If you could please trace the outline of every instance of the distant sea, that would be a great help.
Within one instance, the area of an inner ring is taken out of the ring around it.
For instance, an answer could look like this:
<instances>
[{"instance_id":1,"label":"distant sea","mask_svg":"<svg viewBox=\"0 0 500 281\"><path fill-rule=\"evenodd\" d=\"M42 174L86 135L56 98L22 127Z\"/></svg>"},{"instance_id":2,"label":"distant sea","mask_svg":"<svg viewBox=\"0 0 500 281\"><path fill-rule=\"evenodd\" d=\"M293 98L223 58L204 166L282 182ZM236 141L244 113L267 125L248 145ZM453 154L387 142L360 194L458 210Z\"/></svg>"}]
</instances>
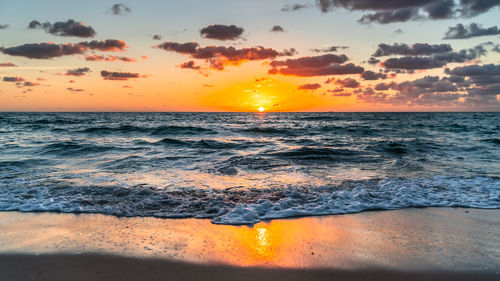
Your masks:
<instances>
[{"instance_id":1,"label":"distant sea","mask_svg":"<svg viewBox=\"0 0 500 281\"><path fill-rule=\"evenodd\" d=\"M250 224L265 220L300 216L341 214L367 211L416 207L445 207L500 208L500 113L0 113L0 211L50 211L74 213L99 213L120 216L148 216L170 218L208 218L218 224Z\"/></svg>"}]
</instances>

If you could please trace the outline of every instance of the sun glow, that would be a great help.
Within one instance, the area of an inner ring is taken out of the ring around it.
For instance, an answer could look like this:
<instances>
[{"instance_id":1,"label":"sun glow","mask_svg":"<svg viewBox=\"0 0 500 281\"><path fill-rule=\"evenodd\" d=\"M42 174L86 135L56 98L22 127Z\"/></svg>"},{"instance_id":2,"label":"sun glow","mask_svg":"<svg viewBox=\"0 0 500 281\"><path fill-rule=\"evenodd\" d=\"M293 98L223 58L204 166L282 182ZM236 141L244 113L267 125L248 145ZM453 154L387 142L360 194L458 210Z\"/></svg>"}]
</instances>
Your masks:
<instances>
[{"instance_id":1,"label":"sun glow","mask_svg":"<svg viewBox=\"0 0 500 281\"><path fill-rule=\"evenodd\" d=\"M221 111L242 112L270 112L293 111L302 111L309 108L316 108L330 99L319 94L305 93L296 89L298 83L292 78L280 78L279 80L262 77L251 79L247 78L235 79L227 79L218 83L214 82L214 87L208 88L206 94L200 94L200 100L202 105Z\"/></svg>"}]
</instances>

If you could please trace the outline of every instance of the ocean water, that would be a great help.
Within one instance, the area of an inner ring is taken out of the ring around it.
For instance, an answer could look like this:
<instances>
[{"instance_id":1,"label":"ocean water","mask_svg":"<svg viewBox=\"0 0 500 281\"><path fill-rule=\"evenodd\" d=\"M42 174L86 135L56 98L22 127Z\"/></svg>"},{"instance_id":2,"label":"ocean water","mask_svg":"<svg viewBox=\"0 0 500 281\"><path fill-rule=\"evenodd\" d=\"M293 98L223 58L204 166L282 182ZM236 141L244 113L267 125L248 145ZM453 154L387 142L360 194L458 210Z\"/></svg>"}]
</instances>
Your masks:
<instances>
[{"instance_id":1,"label":"ocean water","mask_svg":"<svg viewBox=\"0 0 500 281\"><path fill-rule=\"evenodd\" d=\"M262 220L301 216L352 213L373 210L447 206L479 208L500 208L500 113L0 113L0 211L49 211L79 213L100 213L121 216L147 216L171 218L209 218L216 224L252 224Z\"/></svg>"}]
</instances>

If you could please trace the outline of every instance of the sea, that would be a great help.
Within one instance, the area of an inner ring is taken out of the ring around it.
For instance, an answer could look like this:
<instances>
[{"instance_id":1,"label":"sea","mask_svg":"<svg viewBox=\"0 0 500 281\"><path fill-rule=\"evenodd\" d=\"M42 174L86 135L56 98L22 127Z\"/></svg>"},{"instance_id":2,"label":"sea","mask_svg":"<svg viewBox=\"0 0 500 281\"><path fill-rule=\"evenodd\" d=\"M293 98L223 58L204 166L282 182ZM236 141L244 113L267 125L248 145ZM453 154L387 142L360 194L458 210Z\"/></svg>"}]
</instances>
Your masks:
<instances>
[{"instance_id":1,"label":"sea","mask_svg":"<svg viewBox=\"0 0 500 281\"><path fill-rule=\"evenodd\" d=\"M215 224L242 225L283 218L354 213L375 210L434 207L458 207L492 209L500 209L500 113L9 113L0 113L0 211L86 213L95 213L125 217L190 218L210 219Z\"/></svg>"}]
</instances>

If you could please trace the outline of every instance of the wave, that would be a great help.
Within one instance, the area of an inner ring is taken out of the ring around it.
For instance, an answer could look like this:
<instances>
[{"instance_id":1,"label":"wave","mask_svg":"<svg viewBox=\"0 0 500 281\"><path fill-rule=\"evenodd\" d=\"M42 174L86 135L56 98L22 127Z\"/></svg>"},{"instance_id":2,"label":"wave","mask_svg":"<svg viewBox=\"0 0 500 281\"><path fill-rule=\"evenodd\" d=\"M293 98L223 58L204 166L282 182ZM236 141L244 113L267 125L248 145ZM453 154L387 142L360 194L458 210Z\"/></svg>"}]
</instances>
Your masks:
<instances>
[{"instance_id":1,"label":"wave","mask_svg":"<svg viewBox=\"0 0 500 281\"><path fill-rule=\"evenodd\" d=\"M378 141L373 144L366 147L367 150L392 156L402 156L407 155L416 156L420 154L426 154L431 152L432 150L439 149L436 145L432 143L425 140L415 139L410 140L386 141Z\"/></svg>"},{"instance_id":2,"label":"wave","mask_svg":"<svg viewBox=\"0 0 500 281\"><path fill-rule=\"evenodd\" d=\"M239 169L241 170L256 171L268 171L280 167L288 165L281 160L257 155L249 155L247 156L234 156L223 162L219 164L214 165L214 172L229 175L233 175L237 174Z\"/></svg>"},{"instance_id":3,"label":"wave","mask_svg":"<svg viewBox=\"0 0 500 281\"><path fill-rule=\"evenodd\" d=\"M267 134L286 135L294 135L295 131L291 129L282 128L266 127L253 127L249 128L239 130L242 132L261 134Z\"/></svg>"},{"instance_id":4,"label":"wave","mask_svg":"<svg viewBox=\"0 0 500 281\"><path fill-rule=\"evenodd\" d=\"M294 149L291 149L283 151L265 153L267 155L280 158L302 160L312 160L349 161L365 161L360 158L366 155L363 152L349 149L342 149L322 147L310 147L305 146Z\"/></svg>"},{"instance_id":5,"label":"wave","mask_svg":"<svg viewBox=\"0 0 500 281\"><path fill-rule=\"evenodd\" d=\"M123 134L142 133L149 134L153 136L172 135L185 135L208 134L216 134L216 132L211 129L193 126L182 126L168 125L153 127L144 127L128 125L124 125L117 127L95 127L85 128L76 132L82 133L93 134Z\"/></svg>"},{"instance_id":6,"label":"wave","mask_svg":"<svg viewBox=\"0 0 500 281\"><path fill-rule=\"evenodd\" d=\"M168 138L164 138L161 140L154 143L156 144L163 145L171 147L182 147L204 149L212 149L216 150L233 149L243 149L250 146L257 146L260 144L246 141L242 142L221 141L210 139L192 140L182 139Z\"/></svg>"},{"instance_id":7,"label":"wave","mask_svg":"<svg viewBox=\"0 0 500 281\"><path fill-rule=\"evenodd\" d=\"M192 144L192 142L178 139L170 138L164 138L161 140L154 143L157 144L166 145L171 146L191 146Z\"/></svg>"},{"instance_id":8,"label":"wave","mask_svg":"<svg viewBox=\"0 0 500 281\"><path fill-rule=\"evenodd\" d=\"M39 166L52 165L53 161L47 159L37 158L31 158L33 159L14 160L10 160L0 161L0 171L25 170L34 168Z\"/></svg>"},{"instance_id":9,"label":"wave","mask_svg":"<svg viewBox=\"0 0 500 281\"><path fill-rule=\"evenodd\" d=\"M119 150L120 148L113 146L104 146L92 144L84 143L78 143L71 141L67 141L63 142L60 142L48 144L44 146L40 149L40 154L49 154L61 156L76 156L87 155L106 152L114 150Z\"/></svg>"},{"instance_id":10,"label":"wave","mask_svg":"<svg viewBox=\"0 0 500 281\"><path fill-rule=\"evenodd\" d=\"M142 186L127 188L119 186L64 186L52 185L17 188L13 189L8 186L0 186L0 211L53 211L73 213L100 213L118 216L146 216L168 218L179 217L210 218L215 224L253 224L263 220L303 216L341 214L361 212L371 210L386 210L416 207L443 207L500 208L500 180L484 177L467 178L459 177L437 177L413 179L387 178L379 180L368 180L346 181L338 185L315 187L302 186L261 189L217 189L203 190L187 189L176 191L169 191Z\"/></svg>"},{"instance_id":11,"label":"wave","mask_svg":"<svg viewBox=\"0 0 500 281\"><path fill-rule=\"evenodd\" d=\"M333 121L342 120L342 117L340 116L308 116L300 118L300 120L307 121Z\"/></svg>"},{"instance_id":12,"label":"wave","mask_svg":"<svg viewBox=\"0 0 500 281\"><path fill-rule=\"evenodd\" d=\"M491 138L487 139L483 139L480 141L492 143L493 144L500 145L500 139L498 138Z\"/></svg>"}]
</instances>

